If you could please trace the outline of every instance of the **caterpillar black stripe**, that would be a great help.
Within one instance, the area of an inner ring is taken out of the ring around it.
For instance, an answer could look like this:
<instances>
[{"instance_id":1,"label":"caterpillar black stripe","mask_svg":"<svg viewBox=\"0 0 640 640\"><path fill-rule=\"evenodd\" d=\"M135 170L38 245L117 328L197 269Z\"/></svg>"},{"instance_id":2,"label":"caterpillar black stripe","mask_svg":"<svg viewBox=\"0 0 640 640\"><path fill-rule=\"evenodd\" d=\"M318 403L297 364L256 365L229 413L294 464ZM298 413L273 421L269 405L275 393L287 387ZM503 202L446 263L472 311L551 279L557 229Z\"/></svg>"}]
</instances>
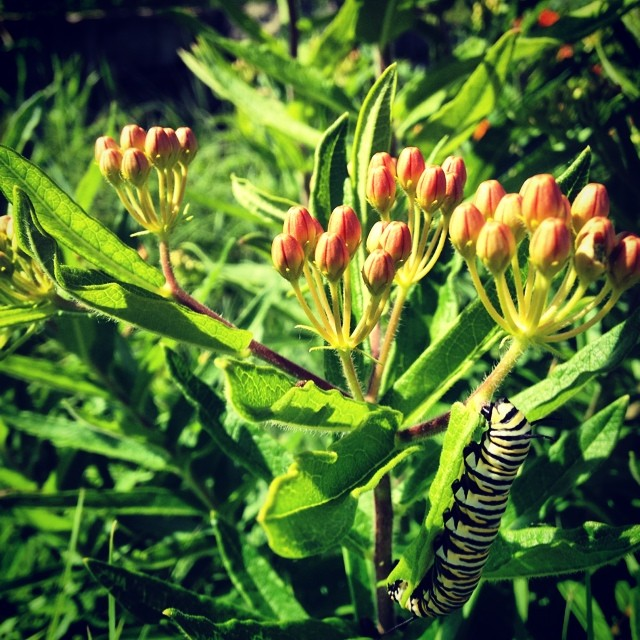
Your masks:
<instances>
[{"instance_id":1,"label":"caterpillar black stripe","mask_svg":"<svg viewBox=\"0 0 640 640\"><path fill-rule=\"evenodd\" d=\"M454 499L452 507L443 514L444 530L434 543L434 563L410 596L407 606L415 616L433 617L447 614L465 605L478 583L492 543L497 535L501 519L505 511L512 483L530 448L532 429L525 416L505 398L484 406L480 412L490 425L479 443L473 442L464 449L464 471L461 477L452 484ZM387 586L391 598L399 602L408 584L401 580Z\"/></svg>"}]
</instances>

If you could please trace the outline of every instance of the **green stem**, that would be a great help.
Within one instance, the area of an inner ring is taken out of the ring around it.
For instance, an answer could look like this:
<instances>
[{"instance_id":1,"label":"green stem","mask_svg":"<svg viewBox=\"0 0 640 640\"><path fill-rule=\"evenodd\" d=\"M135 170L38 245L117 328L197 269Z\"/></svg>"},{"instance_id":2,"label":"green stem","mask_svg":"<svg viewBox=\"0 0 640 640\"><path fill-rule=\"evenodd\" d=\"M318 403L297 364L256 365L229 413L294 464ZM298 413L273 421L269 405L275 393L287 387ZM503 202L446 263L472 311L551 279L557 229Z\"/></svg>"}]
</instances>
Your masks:
<instances>
[{"instance_id":1,"label":"green stem","mask_svg":"<svg viewBox=\"0 0 640 640\"><path fill-rule=\"evenodd\" d=\"M485 308L496 324L507 333L511 332L509 324L502 318L489 299L485 289L480 279L475 262L475 258L467 261L467 265L475 288Z\"/></svg>"},{"instance_id":2,"label":"green stem","mask_svg":"<svg viewBox=\"0 0 640 640\"><path fill-rule=\"evenodd\" d=\"M342 365L344 374L350 390L354 398L363 402L364 398L357 376L351 355L352 353L350 349L338 349L337 352L340 358Z\"/></svg>"}]
</instances>

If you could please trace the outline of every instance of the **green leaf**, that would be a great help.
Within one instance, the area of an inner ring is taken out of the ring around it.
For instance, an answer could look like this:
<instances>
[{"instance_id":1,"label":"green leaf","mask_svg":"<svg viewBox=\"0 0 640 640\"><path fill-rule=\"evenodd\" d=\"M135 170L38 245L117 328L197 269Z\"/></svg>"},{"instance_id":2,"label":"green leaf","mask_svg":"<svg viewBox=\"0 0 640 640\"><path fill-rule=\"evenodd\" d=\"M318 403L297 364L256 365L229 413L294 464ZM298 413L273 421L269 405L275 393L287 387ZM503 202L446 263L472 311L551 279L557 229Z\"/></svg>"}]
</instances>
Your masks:
<instances>
[{"instance_id":1,"label":"green leaf","mask_svg":"<svg viewBox=\"0 0 640 640\"><path fill-rule=\"evenodd\" d=\"M515 405L522 410L530 421L540 420L562 406L591 380L617 367L634 347L640 334L640 309L637 309L630 317L597 339L590 342L579 351L568 361L558 366L543 380L511 398Z\"/></svg>"},{"instance_id":2,"label":"green leaf","mask_svg":"<svg viewBox=\"0 0 640 640\"><path fill-rule=\"evenodd\" d=\"M45 233L73 252L113 277L149 290L159 292L164 282L162 273L145 262L134 249L121 242L118 237L96 220L87 215L79 206L37 167L11 149L0 146L0 189L8 200L13 201L14 186L18 186L30 198L35 214L34 223Z\"/></svg>"},{"instance_id":3,"label":"green leaf","mask_svg":"<svg viewBox=\"0 0 640 640\"><path fill-rule=\"evenodd\" d=\"M58 312L56 307L52 303L45 302L35 306L21 307L0 307L0 329L43 321L53 316Z\"/></svg>"},{"instance_id":4,"label":"green leaf","mask_svg":"<svg viewBox=\"0 0 640 640\"><path fill-rule=\"evenodd\" d=\"M322 224L326 225L330 212L337 206L344 202L344 184L348 176L346 164L346 140L348 120L348 114L346 113L340 117L328 128L315 152L314 161L314 167L310 183L309 211L315 217L319 219Z\"/></svg>"},{"instance_id":5,"label":"green leaf","mask_svg":"<svg viewBox=\"0 0 640 640\"><path fill-rule=\"evenodd\" d=\"M251 182L246 179L231 175L231 183L233 195L246 211L250 213L257 223L267 227L271 230L281 227L288 209L297 203L282 197L273 195L254 186Z\"/></svg>"},{"instance_id":6,"label":"green leaf","mask_svg":"<svg viewBox=\"0 0 640 640\"><path fill-rule=\"evenodd\" d=\"M594 624L592 629L593 635L591 637L601 640L613 640L614 637L610 627L600 607L591 594L587 593L585 584L574 581L568 580L558 583L558 589L567 602L567 607L578 620L583 629L586 631L589 625ZM592 620L588 621L589 615L589 609L591 609ZM588 598L591 598L591 602L587 602Z\"/></svg>"},{"instance_id":7,"label":"green leaf","mask_svg":"<svg viewBox=\"0 0 640 640\"><path fill-rule=\"evenodd\" d=\"M69 420L60 416L44 415L26 411L11 413L6 411L2 417L10 426L44 440L50 440L55 447L66 448L94 453L113 459L126 461L153 470L171 470L170 458L167 452L148 442L138 441L120 433L107 431L79 421Z\"/></svg>"},{"instance_id":8,"label":"green leaf","mask_svg":"<svg viewBox=\"0 0 640 640\"><path fill-rule=\"evenodd\" d=\"M565 195L572 201L584 186L588 183L592 156L591 150L588 145L577 157L571 164L557 179L557 183Z\"/></svg>"},{"instance_id":9,"label":"green leaf","mask_svg":"<svg viewBox=\"0 0 640 640\"><path fill-rule=\"evenodd\" d=\"M362 0L346 0L331 21L320 33L319 37L312 41L307 63L312 67L324 69L327 75L332 75L335 71L337 63L345 57L352 49L356 39L356 26L362 4Z\"/></svg>"},{"instance_id":10,"label":"green leaf","mask_svg":"<svg viewBox=\"0 0 640 640\"><path fill-rule=\"evenodd\" d=\"M517 530L502 530L492 546L491 551L483 576L488 580L511 579L518 577L537 577L580 572L617 561L640 548L640 525L633 525L616 527L594 522L585 522L582 526L572 529L561 529L550 526L535 527Z\"/></svg>"}]
</instances>

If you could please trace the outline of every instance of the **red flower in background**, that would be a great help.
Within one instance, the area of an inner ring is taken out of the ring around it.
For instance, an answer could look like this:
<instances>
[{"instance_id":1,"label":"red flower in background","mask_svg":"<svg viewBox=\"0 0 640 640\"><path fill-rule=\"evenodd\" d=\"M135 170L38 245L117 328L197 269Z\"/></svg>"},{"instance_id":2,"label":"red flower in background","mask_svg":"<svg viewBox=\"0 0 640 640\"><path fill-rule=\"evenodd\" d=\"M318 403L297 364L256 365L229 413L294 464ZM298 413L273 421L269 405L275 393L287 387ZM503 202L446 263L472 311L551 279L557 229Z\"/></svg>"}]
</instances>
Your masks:
<instances>
[{"instance_id":1,"label":"red flower in background","mask_svg":"<svg viewBox=\"0 0 640 640\"><path fill-rule=\"evenodd\" d=\"M560 15L556 12L550 9L543 9L540 13L537 21L539 26L544 28L549 27L556 23L560 19Z\"/></svg>"}]
</instances>

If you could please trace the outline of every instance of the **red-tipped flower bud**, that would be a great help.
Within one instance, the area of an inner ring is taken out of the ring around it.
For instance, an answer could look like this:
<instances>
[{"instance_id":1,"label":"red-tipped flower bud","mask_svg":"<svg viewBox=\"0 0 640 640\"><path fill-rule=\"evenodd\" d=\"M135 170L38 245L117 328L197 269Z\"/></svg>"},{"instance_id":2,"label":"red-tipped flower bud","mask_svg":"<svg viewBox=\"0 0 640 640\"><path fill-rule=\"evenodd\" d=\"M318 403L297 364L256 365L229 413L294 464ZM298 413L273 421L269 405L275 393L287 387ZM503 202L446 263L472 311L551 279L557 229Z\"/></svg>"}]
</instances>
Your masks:
<instances>
[{"instance_id":1,"label":"red-tipped flower bud","mask_svg":"<svg viewBox=\"0 0 640 640\"><path fill-rule=\"evenodd\" d=\"M416 190L416 200L421 208L426 212L430 213L435 211L441 206L446 194L446 177L444 172L440 166L432 164L426 166L419 179Z\"/></svg>"},{"instance_id":2,"label":"red-tipped flower bud","mask_svg":"<svg viewBox=\"0 0 640 640\"><path fill-rule=\"evenodd\" d=\"M471 203L464 203L457 206L451 215L449 226L449 236L454 247L466 261L474 258L476 254L476 245L479 234L486 221L477 207Z\"/></svg>"},{"instance_id":3,"label":"red-tipped flower bud","mask_svg":"<svg viewBox=\"0 0 640 640\"><path fill-rule=\"evenodd\" d=\"M273 264L282 277L291 282L298 280L302 274L305 260L304 252L299 242L291 235L283 233L277 235L273 240L271 253Z\"/></svg>"},{"instance_id":4,"label":"red-tipped flower bud","mask_svg":"<svg viewBox=\"0 0 640 640\"><path fill-rule=\"evenodd\" d=\"M550 218L558 218L565 219L566 215L565 206L560 189L552 175L548 174L538 174L526 180L520 192L522 196L522 213L525 224L530 232L534 232L543 219Z\"/></svg>"},{"instance_id":5,"label":"red-tipped flower bud","mask_svg":"<svg viewBox=\"0 0 640 640\"><path fill-rule=\"evenodd\" d=\"M335 208L332 212L329 219L327 229L329 233L334 233L340 236L344 241L349 253L350 258L354 255L361 242L362 232L361 225L355 212L349 205L342 205Z\"/></svg>"},{"instance_id":6,"label":"red-tipped flower bud","mask_svg":"<svg viewBox=\"0 0 640 640\"><path fill-rule=\"evenodd\" d=\"M108 136L102 136L97 138L95 143L94 150L94 158L99 165L103 152L108 149L119 149L118 145L112 137Z\"/></svg>"},{"instance_id":7,"label":"red-tipped flower bud","mask_svg":"<svg viewBox=\"0 0 640 640\"><path fill-rule=\"evenodd\" d=\"M381 249L376 249L367 257L362 270L363 281L373 296L380 296L390 286L393 281L395 274L394 260L387 252Z\"/></svg>"},{"instance_id":8,"label":"red-tipped flower bud","mask_svg":"<svg viewBox=\"0 0 640 640\"><path fill-rule=\"evenodd\" d=\"M505 271L509 265L516 251L516 245L514 237L509 227L503 223L498 222L494 220L487 220L481 228L477 238L476 247L476 251L478 256L485 266L493 275L497 275Z\"/></svg>"},{"instance_id":9,"label":"red-tipped flower bud","mask_svg":"<svg viewBox=\"0 0 640 640\"><path fill-rule=\"evenodd\" d=\"M498 180L486 180L479 184L473 199L473 203L480 211L487 220L493 218L497 207L501 199L506 195L506 192Z\"/></svg>"},{"instance_id":10,"label":"red-tipped flower bud","mask_svg":"<svg viewBox=\"0 0 640 640\"><path fill-rule=\"evenodd\" d=\"M151 165L145 153L137 148L130 147L124 151L122 158L121 171L122 178L137 187L141 187L147 180L151 169Z\"/></svg>"},{"instance_id":11,"label":"red-tipped flower bud","mask_svg":"<svg viewBox=\"0 0 640 640\"><path fill-rule=\"evenodd\" d=\"M102 175L106 178L108 182L115 186L119 186L122 180L120 172L122 161L122 154L118 148L109 148L104 150L100 158L99 165Z\"/></svg>"},{"instance_id":12,"label":"red-tipped flower bud","mask_svg":"<svg viewBox=\"0 0 640 640\"><path fill-rule=\"evenodd\" d=\"M368 235L366 242L366 248L368 253L371 253L377 249L381 249L380 240L381 236L385 229L389 225L389 221L379 220L372 227Z\"/></svg>"},{"instance_id":13,"label":"red-tipped flower bud","mask_svg":"<svg viewBox=\"0 0 640 640\"><path fill-rule=\"evenodd\" d=\"M319 233L313 218L307 209L301 206L293 206L288 211L285 217L283 228L283 232L293 236L299 243L303 249L304 253L308 257L315 248L317 237Z\"/></svg>"},{"instance_id":14,"label":"red-tipped flower bud","mask_svg":"<svg viewBox=\"0 0 640 640\"><path fill-rule=\"evenodd\" d=\"M408 225L401 221L391 221L386 227L380 237L380 247L391 256L395 264L401 264L409 257L412 247L412 240L410 231Z\"/></svg>"},{"instance_id":15,"label":"red-tipped flower bud","mask_svg":"<svg viewBox=\"0 0 640 640\"><path fill-rule=\"evenodd\" d=\"M194 132L188 127L180 127L175 131L180 147L179 161L188 166L195 156L198 150L198 145Z\"/></svg>"},{"instance_id":16,"label":"red-tipped flower bud","mask_svg":"<svg viewBox=\"0 0 640 640\"><path fill-rule=\"evenodd\" d=\"M385 166L377 166L369 170L366 188L366 193L367 199L370 203L381 215L386 216L395 202L396 186L395 180L390 170Z\"/></svg>"},{"instance_id":17,"label":"red-tipped flower bud","mask_svg":"<svg viewBox=\"0 0 640 640\"><path fill-rule=\"evenodd\" d=\"M463 201L463 185L464 183L459 174L451 172L445 172L446 185L445 194L441 207L443 215L447 216Z\"/></svg>"},{"instance_id":18,"label":"red-tipped flower bud","mask_svg":"<svg viewBox=\"0 0 640 640\"><path fill-rule=\"evenodd\" d=\"M507 225L511 229L517 244L522 240L526 233L526 229L522 217L522 198L520 194L515 193L511 193L505 195L500 201L497 206L494 213L494 219Z\"/></svg>"},{"instance_id":19,"label":"red-tipped flower bud","mask_svg":"<svg viewBox=\"0 0 640 640\"><path fill-rule=\"evenodd\" d=\"M583 283L588 284L596 280L606 272L608 264L608 253L598 237L594 234L586 234L576 246L573 258L574 269Z\"/></svg>"},{"instance_id":20,"label":"red-tipped flower bud","mask_svg":"<svg viewBox=\"0 0 640 640\"><path fill-rule=\"evenodd\" d=\"M529 261L544 275L549 278L554 277L565 265L571 254L572 242L571 234L564 221L558 218L547 218L542 220L532 235L529 250L530 256Z\"/></svg>"},{"instance_id":21,"label":"red-tipped flower bud","mask_svg":"<svg viewBox=\"0 0 640 640\"><path fill-rule=\"evenodd\" d=\"M619 234L616 244L610 256L609 265L609 276L612 283L617 290L624 290L634 285L640 281L640 238L631 234Z\"/></svg>"},{"instance_id":22,"label":"red-tipped flower bud","mask_svg":"<svg viewBox=\"0 0 640 640\"><path fill-rule=\"evenodd\" d=\"M334 233L322 233L318 240L315 252L315 263L320 272L330 281L335 282L339 280L348 266L349 260L349 253L345 243L341 236Z\"/></svg>"},{"instance_id":23,"label":"red-tipped flower bud","mask_svg":"<svg viewBox=\"0 0 640 640\"><path fill-rule=\"evenodd\" d=\"M145 141L145 151L154 165L161 169L170 168L175 164L180 150L180 146L174 131L171 129L154 126L147 133Z\"/></svg>"},{"instance_id":24,"label":"red-tipped flower bud","mask_svg":"<svg viewBox=\"0 0 640 640\"><path fill-rule=\"evenodd\" d=\"M608 257L614 247L616 240L615 232L613 224L609 218L600 216L596 216L588 220L576 237L575 244L576 247L581 244L585 237L590 236L594 236L596 244L602 247L603 254L603 258Z\"/></svg>"},{"instance_id":25,"label":"red-tipped flower bud","mask_svg":"<svg viewBox=\"0 0 640 640\"><path fill-rule=\"evenodd\" d=\"M441 165L444 172L447 173L452 173L457 176L460 189L463 190L466 183L467 177L466 167L463 159L459 156L448 156Z\"/></svg>"},{"instance_id":26,"label":"red-tipped flower bud","mask_svg":"<svg viewBox=\"0 0 640 640\"><path fill-rule=\"evenodd\" d=\"M599 183L589 183L578 193L571 206L571 217L574 230L576 233L580 231L588 220L595 217L606 217L609 215L610 205L608 193L605 186Z\"/></svg>"},{"instance_id":27,"label":"red-tipped flower bud","mask_svg":"<svg viewBox=\"0 0 640 640\"><path fill-rule=\"evenodd\" d=\"M396 167L397 161L389 153L385 152L376 152L372 157L369 164L368 171L369 173L374 168L382 166L386 167L394 178L396 177Z\"/></svg>"},{"instance_id":28,"label":"red-tipped flower bud","mask_svg":"<svg viewBox=\"0 0 640 640\"><path fill-rule=\"evenodd\" d=\"M120 145L123 151L130 148L135 148L144 151L146 138L146 133L144 129L138 125L134 124L129 124L122 128L120 139Z\"/></svg>"},{"instance_id":29,"label":"red-tipped flower bud","mask_svg":"<svg viewBox=\"0 0 640 640\"><path fill-rule=\"evenodd\" d=\"M425 168L425 161L419 149L415 147L407 147L402 150L398 157L396 171L398 181L400 185L407 193L411 194L415 193L418 181Z\"/></svg>"}]
</instances>

